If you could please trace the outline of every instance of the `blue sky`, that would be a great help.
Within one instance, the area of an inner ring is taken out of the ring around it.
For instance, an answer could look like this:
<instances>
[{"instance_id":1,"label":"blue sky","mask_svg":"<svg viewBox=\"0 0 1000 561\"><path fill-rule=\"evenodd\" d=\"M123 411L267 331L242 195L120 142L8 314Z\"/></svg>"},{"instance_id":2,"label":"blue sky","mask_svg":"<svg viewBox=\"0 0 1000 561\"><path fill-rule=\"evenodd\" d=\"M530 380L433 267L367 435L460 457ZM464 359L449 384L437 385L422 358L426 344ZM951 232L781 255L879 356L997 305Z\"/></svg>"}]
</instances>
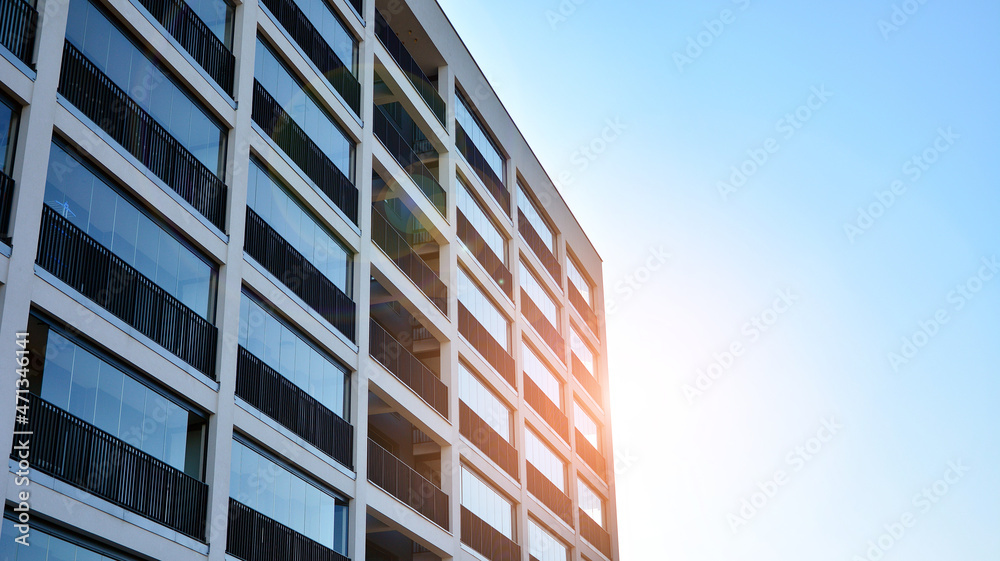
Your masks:
<instances>
[{"instance_id":1,"label":"blue sky","mask_svg":"<svg viewBox=\"0 0 1000 561\"><path fill-rule=\"evenodd\" d=\"M751 0L703 2L576 0L558 0L439 0L551 176L563 178L561 192L605 259L610 351L622 559L725 560L1000 559L1000 273L984 265L1000 254L1000 185L994 167L1000 147L1000 4L966 0L909 2L891 1L796 2ZM597 153L580 151L601 136L610 121L624 129ZM643 264L658 249L670 254L664 266L652 271ZM734 167L750 172L743 185L730 188Z\"/></svg>"}]
</instances>

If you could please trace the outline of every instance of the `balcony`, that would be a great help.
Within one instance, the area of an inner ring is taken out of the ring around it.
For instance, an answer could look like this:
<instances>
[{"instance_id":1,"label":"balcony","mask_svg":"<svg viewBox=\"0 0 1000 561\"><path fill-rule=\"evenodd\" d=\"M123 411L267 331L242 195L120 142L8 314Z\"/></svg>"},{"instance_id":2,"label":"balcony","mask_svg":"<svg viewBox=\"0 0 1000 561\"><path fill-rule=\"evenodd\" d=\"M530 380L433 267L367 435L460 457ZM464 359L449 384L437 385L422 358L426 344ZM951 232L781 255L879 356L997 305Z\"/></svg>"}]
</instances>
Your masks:
<instances>
[{"instance_id":1,"label":"balcony","mask_svg":"<svg viewBox=\"0 0 1000 561\"><path fill-rule=\"evenodd\" d=\"M58 91L65 98L220 230L225 230L225 211L227 196L225 183L198 160L158 123L72 45L67 42L64 48Z\"/></svg>"},{"instance_id":2,"label":"balcony","mask_svg":"<svg viewBox=\"0 0 1000 561\"><path fill-rule=\"evenodd\" d=\"M441 216L446 216L446 193L434 175L423 162L421 158L399 130L393 120L380 105L374 105L374 111L373 130L376 137L404 170L432 204Z\"/></svg>"},{"instance_id":3,"label":"balcony","mask_svg":"<svg viewBox=\"0 0 1000 561\"><path fill-rule=\"evenodd\" d=\"M561 410L558 405L557 406L526 373L523 377L524 395L526 403L540 415L546 422L565 442L569 443L569 425L567 416Z\"/></svg>"},{"instance_id":4,"label":"balcony","mask_svg":"<svg viewBox=\"0 0 1000 561\"><path fill-rule=\"evenodd\" d=\"M434 271L408 242L403 233L396 229L380 208L381 205L375 204L372 209L372 238L374 242L386 255L431 301L443 314L447 315L447 287Z\"/></svg>"},{"instance_id":5,"label":"balcony","mask_svg":"<svg viewBox=\"0 0 1000 561\"><path fill-rule=\"evenodd\" d=\"M35 68L32 60L38 19L38 13L32 5L23 0L0 0L0 43L10 51L16 57L30 67Z\"/></svg>"},{"instance_id":6,"label":"balcony","mask_svg":"<svg viewBox=\"0 0 1000 561\"><path fill-rule=\"evenodd\" d=\"M511 213L510 194L506 187L487 162L484 156L468 136L462 127L456 121L455 128L455 140L456 146L479 177L493 197L509 217Z\"/></svg>"},{"instance_id":7,"label":"balcony","mask_svg":"<svg viewBox=\"0 0 1000 561\"><path fill-rule=\"evenodd\" d=\"M591 544L608 559L612 559L611 542L610 534L581 509L577 509L580 522L580 534L585 540Z\"/></svg>"},{"instance_id":8,"label":"balcony","mask_svg":"<svg viewBox=\"0 0 1000 561\"><path fill-rule=\"evenodd\" d=\"M360 83L347 66L337 55L293 0L262 0L262 3L270 12L306 55L316 66L335 91L337 91L355 114L360 115ZM361 13L360 0L353 0L354 7Z\"/></svg>"},{"instance_id":9,"label":"balcony","mask_svg":"<svg viewBox=\"0 0 1000 561\"><path fill-rule=\"evenodd\" d=\"M513 388L517 388L513 358L493 337L486 329L461 302L458 302L458 310L459 332Z\"/></svg>"},{"instance_id":10,"label":"balcony","mask_svg":"<svg viewBox=\"0 0 1000 561\"><path fill-rule=\"evenodd\" d=\"M247 206L246 232L244 250L250 256L352 342L356 340L356 304L342 291L321 273L300 253L296 250L251 209Z\"/></svg>"},{"instance_id":11,"label":"balcony","mask_svg":"<svg viewBox=\"0 0 1000 561\"><path fill-rule=\"evenodd\" d=\"M564 340L557 330L550 322L529 296L526 291L522 289L520 294L522 314L560 360L564 361L565 344Z\"/></svg>"},{"instance_id":12,"label":"balcony","mask_svg":"<svg viewBox=\"0 0 1000 561\"><path fill-rule=\"evenodd\" d=\"M527 471L527 490L570 526L574 527L572 508L572 500L560 489L547 478L534 466L529 461L526 465Z\"/></svg>"},{"instance_id":13,"label":"balcony","mask_svg":"<svg viewBox=\"0 0 1000 561\"><path fill-rule=\"evenodd\" d=\"M316 447L349 469L353 469L353 453L354 433L353 428L348 422L320 403L299 387L260 360L241 345L238 350L236 395L244 400L295 434Z\"/></svg>"},{"instance_id":14,"label":"balcony","mask_svg":"<svg viewBox=\"0 0 1000 561\"><path fill-rule=\"evenodd\" d=\"M448 419L448 387L422 362L372 317L370 324L370 352L372 357L434 409L444 417Z\"/></svg>"},{"instance_id":15,"label":"balcony","mask_svg":"<svg viewBox=\"0 0 1000 561\"><path fill-rule=\"evenodd\" d=\"M36 263L45 270L210 378L215 379L215 358L217 342L217 328L122 260L47 205L42 210L41 228Z\"/></svg>"},{"instance_id":16,"label":"balcony","mask_svg":"<svg viewBox=\"0 0 1000 561\"><path fill-rule=\"evenodd\" d=\"M517 543L504 535L462 505L461 510L461 542L470 547L491 561L519 561L521 557L521 548Z\"/></svg>"},{"instance_id":17,"label":"balcony","mask_svg":"<svg viewBox=\"0 0 1000 561\"><path fill-rule=\"evenodd\" d=\"M481 451L514 479L518 481L518 455L517 450L489 425L465 403L460 401L460 434L469 440Z\"/></svg>"},{"instance_id":18,"label":"balcony","mask_svg":"<svg viewBox=\"0 0 1000 561\"><path fill-rule=\"evenodd\" d=\"M208 486L142 451L62 410L33 394L28 394L28 424L22 429L33 435L30 447L31 467L195 539L204 541L208 494ZM10 457L17 459L13 450Z\"/></svg>"},{"instance_id":19,"label":"balcony","mask_svg":"<svg viewBox=\"0 0 1000 561\"><path fill-rule=\"evenodd\" d=\"M599 336L599 323L597 314L593 309L586 301L583 296L571 281L568 285L568 294L570 302L574 308L578 311L583 318L593 334Z\"/></svg>"},{"instance_id":20,"label":"balcony","mask_svg":"<svg viewBox=\"0 0 1000 561\"><path fill-rule=\"evenodd\" d=\"M393 31L377 8L375 14L375 34L430 109L441 124L445 126L446 114L446 103L413 57Z\"/></svg>"},{"instance_id":21,"label":"balcony","mask_svg":"<svg viewBox=\"0 0 1000 561\"><path fill-rule=\"evenodd\" d=\"M357 188L343 172L322 151L291 118L259 82L255 80L252 113L252 119L275 143L320 189L345 215L352 223L357 224L358 214L359 196Z\"/></svg>"},{"instance_id":22,"label":"balcony","mask_svg":"<svg viewBox=\"0 0 1000 561\"><path fill-rule=\"evenodd\" d=\"M365 561L442 561L440 557L424 546L398 530L392 525L382 520L377 516L370 512L366 516L366 528Z\"/></svg>"},{"instance_id":23,"label":"balcony","mask_svg":"<svg viewBox=\"0 0 1000 561\"><path fill-rule=\"evenodd\" d=\"M14 180L3 172L0 172L0 241L10 245L10 226L14 189Z\"/></svg>"},{"instance_id":24,"label":"balcony","mask_svg":"<svg viewBox=\"0 0 1000 561\"><path fill-rule=\"evenodd\" d=\"M574 355L572 357L572 371L574 376L581 384L587 392L598 404L602 403L602 396L600 384L596 377L589 372L581 361Z\"/></svg>"},{"instance_id":25,"label":"balcony","mask_svg":"<svg viewBox=\"0 0 1000 561\"><path fill-rule=\"evenodd\" d=\"M227 536L226 553L245 561L270 561L277 560L316 561L350 561L350 559L269 518L233 499L229 500L229 522Z\"/></svg>"},{"instance_id":26,"label":"balcony","mask_svg":"<svg viewBox=\"0 0 1000 561\"><path fill-rule=\"evenodd\" d=\"M368 441L368 480L445 530L449 530L449 515L448 511L449 497L436 485L373 440Z\"/></svg>"},{"instance_id":27,"label":"balcony","mask_svg":"<svg viewBox=\"0 0 1000 561\"><path fill-rule=\"evenodd\" d=\"M456 227L458 239L468 248L491 277L511 300L513 300L513 289L512 274L505 265L502 257L496 255L462 212L458 210Z\"/></svg>"},{"instance_id":28,"label":"balcony","mask_svg":"<svg viewBox=\"0 0 1000 561\"><path fill-rule=\"evenodd\" d=\"M577 453L582 460L601 478L607 480L607 462L605 458L589 440L578 430L575 431Z\"/></svg>"},{"instance_id":29,"label":"balcony","mask_svg":"<svg viewBox=\"0 0 1000 561\"><path fill-rule=\"evenodd\" d=\"M520 234L535 255L538 257L542 264L556 282L561 285L561 267L556 258L526 217L522 214L518 215L518 229Z\"/></svg>"},{"instance_id":30,"label":"balcony","mask_svg":"<svg viewBox=\"0 0 1000 561\"><path fill-rule=\"evenodd\" d=\"M200 17L182 0L139 0L146 9L195 60L228 95L233 96L233 87L235 58L229 48L211 31Z\"/></svg>"}]
</instances>

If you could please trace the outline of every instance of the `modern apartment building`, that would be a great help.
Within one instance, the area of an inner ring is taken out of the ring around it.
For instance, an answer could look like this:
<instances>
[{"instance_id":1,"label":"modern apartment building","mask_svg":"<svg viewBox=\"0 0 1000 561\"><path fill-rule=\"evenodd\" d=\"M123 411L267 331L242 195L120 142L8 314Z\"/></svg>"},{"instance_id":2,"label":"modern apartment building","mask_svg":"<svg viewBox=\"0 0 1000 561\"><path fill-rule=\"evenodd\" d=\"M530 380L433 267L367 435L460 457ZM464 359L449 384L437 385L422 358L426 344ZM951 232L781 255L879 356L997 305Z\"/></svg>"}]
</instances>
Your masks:
<instances>
[{"instance_id":1,"label":"modern apartment building","mask_svg":"<svg viewBox=\"0 0 1000 561\"><path fill-rule=\"evenodd\" d=\"M0 0L0 112L3 164L0 176L0 351L7 354L0 384L0 445L11 449L0 548L1 560L362 560L617 561L615 492L600 258L437 3L431 0L51 0Z\"/></svg>"}]
</instances>

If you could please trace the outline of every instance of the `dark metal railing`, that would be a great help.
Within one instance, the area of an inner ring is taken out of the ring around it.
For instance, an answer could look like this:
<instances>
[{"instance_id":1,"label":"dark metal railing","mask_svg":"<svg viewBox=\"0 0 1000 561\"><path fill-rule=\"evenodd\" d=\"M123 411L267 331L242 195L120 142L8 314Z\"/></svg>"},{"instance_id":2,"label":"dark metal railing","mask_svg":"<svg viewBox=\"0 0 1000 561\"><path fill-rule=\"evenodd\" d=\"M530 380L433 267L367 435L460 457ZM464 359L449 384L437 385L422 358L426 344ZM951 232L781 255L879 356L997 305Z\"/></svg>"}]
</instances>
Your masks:
<instances>
[{"instance_id":1,"label":"dark metal railing","mask_svg":"<svg viewBox=\"0 0 1000 561\"><path fill-rule=\"evenodd\" d=\"M375 243L395 264L432 302L441 312L447 315L447 287L439 277L413 249L407 242L403 234L397 230L377 207L372 208L372 238Z\"/></svg>"},{"instance_id":2,"label":"dark metal railing","mask_svg":"<svg viewBox=\"0 0 1000 561\"><path fill-rule=\"evenodd\" d=\"M65 42L58 92L103 130L220 230L225 230L226 184L203 164L111 80L70 43Z\"/></svg>"},{"instance_id":3,"label":"dark metal railing","mask_svg":"<svg viewBox=\"0 0 1000 561\"><path fill-rule=\"evenodd\" d=\"M245 252L256 261L351 341L356 341L356 303L324 275L286 240L249 207L247 207L246 232L244 247Z\"/></svg>"},{"instance_id":4,"label":"dark metal railing","mask_svg":"<svg viewBox=\"0 0 1000 561\"><path fill-rule=\"evenodd\" d=\"M541 389L527 373L523 376L524 394L525 400L531 408L535 410L546 422L564 441L569 442L569 425L567 416L561 410Z\"/></svg>"},{"instance_id":5,"label":"dark metal railing","mask_svg":"<svg viewBox=\"0 0 1000 561\"><path fill-rule=\"evenodd\" d=\"M455 142L456 146L479 177L483 182L487 189L509 217L511 213L510 194L503 182L496 174L486 161L485 157L456 120L455 127Z\"/></svg>"},{"instance_id":6,"label":"dark metal railing","mask_svg":"<svg viewBox=\"0 0 1000 561\"><path fill-rule=\"evenodd\" d=\"M606 459L588 439L577 429L575 431L575 438L577 454L584 462L594 470L597 475L606 480L607 478L607 464Z\"/></svg>"},{"instance_id":7,"label":"dark metal railing","mask_svg":"<svg viewBox=\"0 0 1000 561\"><path fill-rule=\"evenodd\" d=\"M32 5L23 0L0 0L0 43L9 50L19 59L30 67L34 67L32 59L38 20L38 12Z\"/></svg>"},{"instance_id":8,"label":"dark metal railing","mask_svg":"<svg viewBox=\"0 0 1000 561\"><path fill-rule=\"evenodd\" d=\"M457 214L456 228L458 237L467 248L471 251L482 266L509 298L513 301L513 288L512 275L501 257L496 255L464 214L459 210Z\"/></svg>"},{"instance_id":9,"label":"dark metal railing","mask_svg":"<svg viewBox=\"0 0 1000 561\"><path fill-rule=\"evenodd\" d=\"M0 241L9 244L11 215L14 190L14 180L9 176L0 171Z\"/></svg>"},{"instance_id":10,"label":"dark metal railing","mask_svg":"<svg viewBox=\"0 0 1000 561\"><path fill-rule=\"evenodd\" d=\"M233 87L235 60L233 53L209 28L184 0L139 0L149 12L206 71L219 86L229 95L233 96Z\"/></svg>"},{"instance_id":11,"label":"dark metal railing","mask_svg":"<svg viewBox=\"0 0 1000 561\"><path fill-rule=\"evenodd\" d=\"M513 357L493 337L486 329L461 302L458 302L458 311L459 332L487 361L512 387L517 388Z\"/></svg>"},{"instance_id":12,"label":"dark metal railing","mask_svg":"<svg viewBox=\"0 0 1000 561\"><path fill-rule=\"evenodd\" d=\"M518 453L516 449L464 402L460 400L460 434L469 440L480 450L517 481L518 478Z\"/></svg>"},{"instance_id":13,"label":"dark metal railing","mask_svg":"<svg viewBox=\"0 0 1000 561\"><path fill-rule=\"evenodd\" d=\"M252 113L252 119L289 157L353 223L357 225L359 197L358 190L345 173L337 168L333 162L305 132L284 110L259 82L255 80Z\"/></svg>"},{"instance_id":14,"label":"dark metal railing","mask_svg":"<svg viewBox=\"0 0 1000 561\"><path fill-rule=\"evenodd\" d=\"M556 282L561 285L561 267L556 258L524 214L519 214L518 219L518 229L522 237L531 249L534 254L538 257L542 264Z\"/></svg>"},{"instance_id":15,"label":"dark metal railing","mask_svg":"<svg viewBox=\"0 0 1000 561\"><path fill-rule=\"evenodd\" d=\"M226 553L245 561L264 561L285 560L308 561L350 561L349 558L311 539L231 498L229 504L229 519L227 533Z\"/></svg>"},{"instance_id":16,"label":"dark metal railing","mask_svg":"<svg viewBox=\"0 0 1000 561\"><path fill-rule=\"evenodd\" d=\"M262 4L270 11L330 84L342 97L347 104L356 114L360 115L361 86L359 82L345 62L341 60L320 33L293 0L262 0Z\"/></svg>"},{"instance_id":17,"label":"dark metal railing","mask_svg":"<svg viewBox=\"0 0 1000 561\"><path fill-rule=\"evenodd\" d=\"M564 361L565 345L565 341L558 331L540 309L533 301L524 289L520 290L520 298L522 314L561 361Z\"/></svg>"},{"instance_id":18,"label":"dark metal railing","mask_svg":"<svg viewBox=\"0 0 1000 561\"><path fill-rule=\"evenodd\" d=\"M30 459L31 467L193 538L204 541L208 494L208 486L133 446L32 394L28 394L27 424L18 428L30 432ZM17 459L14 449L10 457ZM19 437L14 437L15 448Z\"/></svg>"},{"instance_id":19,"label":"dark metal railing","mask_svg":"<svg viewBox=\"0 0 1000 561\"><path fill-rule=\"evenodd\" d=\"M527 461L526 468L527 490L544 504L554 513L572 527L574 526L573 517L573 507L572 500L533 465Z\"/></svg>"},{"instance_id":20,"label":"dark metal railing","mask_svg":"<svg viewBox=\"0 0 1000 561\"><path fill-rule=\"evenodd\" d=\"M380 106L374 105L373 131L376 137L385 147L441 215L446 216L446 195L444 189L406 140L390 118Z\"/></svg>"},{"instance_id":21,"label":"dark metal railing","mask_svg":"<svg viewBox=\"0 0 1000 561\"><path fill-rule=\"evenodd\" d=\"M352 425L240 345L238 352L236 395L243 399L280 424L324 452L349 469L353 469L353 454L354 432Z\"/></svg>"},{"instance_id":22,"label":"dark metal railing","mask_svg":"<svg viewBox=\"0 0 1000 561\"><path fill-rule=\"evenodd\" d=\"M412 390L422 399L444 417L448 419L448 387L428 368L406 349L375 320L371 318L370 325L370 355L398 379Z\"/></svg>"},{"instance_id":23,"label":"dark metal railing","mask_svg":"<svg viewBox=\"0 0 1000 561\"><path fill-rule=\"evenodd\" d=\"M581 384L587 392L601 405L601 386L597 379L574 354L572 357L572 371L574 376Z\"/></svg>"},{"instance_id":24,"label":"dark metal railing","mask_svg":"<svg viewBox=\"0 0 1000 561\"><path fill-rule=\"evenodd\" d=\"M449 496L439 488L412 468L370 439L368 445L368 480L415 510L445 530L449 530Z\"/></svg>"},{"instance_id":25,"label":"dark metal railing","mask_svg":"<svg viewBox=\"0 0 1000 561\"><path fill-rule=\"evenodd\" d=\"M591 544L606 557L610 559L612 558L610 534L605 530L584 511L579 508L580 534L585 540Z\"/></svg>"},{"instance_id":26,"label":"dark metal railing","mask_svg":"<svg viewBox=\"0 0 1000 561\"><path fill-rule=\"evenodd\" d=\"M517 561L521 559L521 549L519 545L463 506L461 506L461 541L465 544L481 554L491 561Z\"/></svg>"},{"instance_id":27,"label":"dark metal railing","mask_svg":"<svg viewBox=\"0 0 1000 561\"><path fill-rule=\"evenodd\" d=\"M217 342L217 328L74 225L46 204L43 209L36 263L41 267L210 378L215 379L215 358Z\"/></svg>"},{"instance_id":28,"label":"dark metal railing","mask_svg":"<svg viewBox=\"0 0 1000 561\"><path fill-rule=\"evenodd\" d=\"M571 281L568 285L568 293L569 299L574 308L578 311L585 321L588 326L595 335L599 335L599 323L597 314L593 309L586 301L583 296Z\"/></svg>"},{"instance_id":29,"label":"dark metal railing","mask_svg":"<svg viewBox=\"0 0 1000 561\"><path fill-rule=\"evenodd\" d=\"M442 125L444 125L446 117L446 109L445 102L431 82L380 13L376 8L375 13L375 34L397 64Z\"/></svg>"}]
</instances>

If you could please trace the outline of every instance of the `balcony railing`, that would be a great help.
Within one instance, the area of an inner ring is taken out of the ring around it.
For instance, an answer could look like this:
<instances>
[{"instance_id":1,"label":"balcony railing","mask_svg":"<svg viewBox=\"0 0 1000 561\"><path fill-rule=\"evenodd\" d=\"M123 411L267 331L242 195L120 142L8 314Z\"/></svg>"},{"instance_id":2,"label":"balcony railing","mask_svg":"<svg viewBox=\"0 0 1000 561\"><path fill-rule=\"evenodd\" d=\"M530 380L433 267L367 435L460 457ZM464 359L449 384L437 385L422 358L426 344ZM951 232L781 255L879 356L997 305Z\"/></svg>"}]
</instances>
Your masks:
<instances>
[{"instance_id":1,"label":"balcony railing","mask_svg":"<svg viewBox=\"0 0 1000 561\"><path fill-rule=\"evenodd\" d=\"M577 429L575 432L577 453L584 462L594 470L597 475L606 480L607 478L607 463L605 458L589 440Z\"/></svg>"},{"instance_id":2,"label":"balcony railing","mask_svg":"<svg viewBox=\"0 0 1000 561\"><path fill-rule=\"evenodd\" d=\"M217 342L217 328L60 215L46 204L43 209L39 242L36 262L41 267L210 378L215 379L215 357Z\"/></svg>"},{"instance_id":3,"label":"balcony railing","mask_svg":"<svg viewBox=\"0 0 1000 561\"><path fill-rule=\"evenodd\" d=\"M374 105L373 131L375 135L404 170L441 215L446 216L446 194L440 184L396 127L390 118L380 106Z\"/></svg>"},{"instance_id":4,"label":"balcony railing","mask_svg":"<svg viewBox=\"0 0 1000 561\"><path fill-rule=\"evenodd\" d=\"M468 136L462 127L456 121L455 126L455 142L458 149L483 182L491 194L509 217L511 212L510 199L510 194L503 182L496 174L486 161L485 157Z\"/></svg>"},{"instance_id":5,"label":"balcony railing","mask_svg":"<svg viewBox=\"0 0 1000 561\"><path fill-rule=\"evenodd\" d=\"M352 457L353 453L354 432L351 424L339 416L244 348L240 346L238 351L236 395L243 399L280 424L324 452L349 469L353 469Z\"/></svg>"},{"instance_id":6,"label":"balcony railing","mask_svg":"<svg viewBox=\"0 0 1000 561\"><path fill-rule=\"evenodd\" d=\"M445 530L449 530L448 495L409 466L373 441L369 439L368 452L368 480L415 510Z\"/></svg>"},{"instance_id":7,"label":"balcony railing","mask_svg":"<svg viewBox=\"0 0 1000 561\"><path fill-rule=\"evenodd\" d=\"M527 490L544 504L554 513L572 527L574 527L572 507L572 500L533 465L528 461L526 465L527 481Z\"/></svg>"},{"instance_id":8,"label":"balcony railing","mask_svg":"<svg viewBox=\"0 0 1000 561\"><path fill-rule=\"evenodd\" d=\"M256 261L351 341L356 341L356 304L289 243L251 209L247 206L246 234L244 248L247 254Z\"/></svg>"},{"instance_id":9,"label":"balcony railing","mask_svg":"<svg viewBox=\"0 0 1000 561\"><path fill-rule=\"evenodd\" d=\"M34 67L32 60L35 38L37 29L38 15L37 10L30 4L23 0L0 0L0 43L10 51L16 57L30 67Z\"/></svg>"},{"instance_id":10,"label":"balcony railing","mask_svg":"<svg viewBox=\"0 0 1000 561\"><path fill-rule=\"evenodd\" d=\"M523 315L561 361L564 361L565 343L563 338L549 320L533 301L523 288L520 293L521 299L521 307Z\"/></svg>"},{"instance_id":11,"label":"balcony railing","mask_svg":"<svg viewBox=\"0 0 1000 561\"><path fill-rule=\"evenodd\" d=\"M226 553L245 561L265 561L284 560L307 561L350 561L349 558L297 532L231 498L229 504L229 519L227 535Z\"/></svg>"},{"instance_id":12,"label":"balcony railing","mask_svg":"<svg viewBox=\"0 0 1000 561\"><path fill-rule=\"evenodd\" d=\"M572 357L572 371L574 376L597 403L601 404L602 397L600 384L597 378L587 370L583 363L574 355Z\"/></svg>"},{"instance_id":13,"label":"balcony railing","mask_svg":"<svg viewBox=\"0 0 1000 561\"><path fill-rule=\"evenodd\" d=\"M204 541L208 494L208 486L171 466L74 416L33 394L28 394L28 423L17 428L30 433L30 457L31 467L195 539ZM19 444L17 436L13 445ZM13 450L11 456L17 459Z\"/></svg>"},{"instance_id":14,"label":"balcony railing","mask_svg":"<svg viewBox=\"0 0 1000 561\"><path fill-rule=\"evenodd\" d=\"M292 119L260 83L255 80L252 113L252 119L288 156L353 223L357 225L358 213L358 190L350 180L306 134Z\"/></svg>"},{"instance_id":15,"label":"balcony railing","mask_svg":"<svg viewBox=\"0 0 1000 561\"><path fill-rule=\"evenodd\" d=\"M477 260L509 298L513 301L513 289L512 274L505 265L503 259L496 255L464 214L458 210L456 228L458 237L467 248L473 253Z\"/></svg>"},{"instance_id":16,"label":"balcony railing","mask_svg":"<svg viewBox=\"0 0 1000 561\"><path fill-rule=\"evenodd\" d=\"M443 126L446 118L446 109L445 102L431 82L390 27L380 12L376 8L375 13L375 33L390 55L395 61L411 83Z\"/></svg>"},{"instance_id":17,"label":"balcony railing","mask_svg":"<svg viewBox=\"0 0 1000 561\"><path fill-rule=\"evenodd\" d=\"M0 172L0 240L9 245L10 239L10 225L14 188L14 180L3 172Z\"/></svg>"},{"instance_id":18,"label":"balcony railing","mask_svg":"<svg viewBox=\"0 0 1000 561\"><path fill-rule=\"evenodd\" d=\"M526 373L523 377L524 393L525 400L531 408L535 410L546 422L564 441L569 442L569 425L567 416L561 410L558 405L557 406Z\"/></svg>"},{"instance_id":19,"label":"balcony railing","mask_svg":"<svg viewBox=\"0 0 1000 561\"><path fill-rule=\"evenodd\" d=\"M519 545L470 511L463 505L461 511L461 541L491 561L517 561L521 559L521 549Z\"/></svg>"},{"instance_id":20,"label":"balcony railing","mask_svg":"<svg viewBox=\"0 0 1000 561\"><path fill-rule=\"evenodd\" d=\"M226 184L196 158L158 123L70 43L65 42L58 92L84 114L220 230L225 230Z\"/></svg>"},{"instance_id":21,"label":"balcony railing","mask_svg":"<svg viewBox=\"0 0 1000 561\"><path fill-rule=\"evenodd\" d=\"M403 234L397 230L377 207L372 208L372 238L375 243L416 286L424 293L443 314L447 315L447 287L439 277L413 249L407 242Z\"/></svg>"},{"instance_id":22,"label":"balcony railing","mask_svg":"<svg viewBox=\"0 0 1000 561\"><path fill-rule=\"evenodd\" d=\"M293 0L262 0L262 3L278 21L331 85L341 96L354 113L360 115L360 83L346 64L341 60L323 37Z\"/></svg>"},{"instance_id":23,"label":"balcony railing","mask_svg":"<svg viewBox=\"0 0 1000 561\"><path fill-rule=\"evenodd\" d=\"M444 417L448 419L448 387L428 368L407 350L378 323L373 318L370 322L370 355L398 379L412 390L422 399Z\"/></svg>"},{"instance_id":24,"label":"balcony railing","mask_svg":"<svg viewBox=\"0 0 1000 561\"><path fill-rule=\"evenodd\" d=\"M595 335L599 335L599 323L597 314L593 309L586 301L583 296L571 281L568 285L568 291L569 299L574 308L578 311L583 318L590 329Z\"/></svg>"},{"instance_id":25,"label":"balcony railing","mask_svg":"<svg viewBox=\"0 0 1000 561\"><path fill-rule=\"evenodd\" d=\"M458 302L458 310L459 332L513 388L517 388L514 366L514 361L510 354L500 345L486 329L461 302Z\"/></svg>"},{"instance_id":26,"label":"balcony railing","mask_svg":"<svg viewBox=\"0 0 1000 561\"><path fill-rule=\"evenodd\" d=\"M534 254L538 257L542 264L556 282L560 285L561 273L561 267L556 258L537 232L525 215L519 213L518 220L518 228L521 235Z\"/></svg>"},{"instance_id":27,"label":"balcony railing","mask_svg":"<svg viewBox=\"0 0 1000 561\"><path fill-rule=\"evenodd\" d=\"M233 96L233 87L235 58L229 48L213 33L199 16L182 0L139 0L149 12L206 71L217 84L229 95Z\"/></svg>"},{"instance_id":28,"label":"balcony railing","mask_svg":"<svg viewBox=\"0 0 1000 561\"><path fill-rule=\"evenodd\" d=\"M579 508L580 534L585 540L591 544L608 559L612 558L610 534L595 521L583 510Z\"/></svg>"},{"instance_id":29,"label":"balcony railing","mask_svg":"<svg viewBox=\"0 0 1000 561\"><path fill-rule=\"evenodd\" d=\"M470 441L499 466L516 480L518 479L518 451L466 404L460 400L460 434Z\"/></svg>"}]
</instances>

